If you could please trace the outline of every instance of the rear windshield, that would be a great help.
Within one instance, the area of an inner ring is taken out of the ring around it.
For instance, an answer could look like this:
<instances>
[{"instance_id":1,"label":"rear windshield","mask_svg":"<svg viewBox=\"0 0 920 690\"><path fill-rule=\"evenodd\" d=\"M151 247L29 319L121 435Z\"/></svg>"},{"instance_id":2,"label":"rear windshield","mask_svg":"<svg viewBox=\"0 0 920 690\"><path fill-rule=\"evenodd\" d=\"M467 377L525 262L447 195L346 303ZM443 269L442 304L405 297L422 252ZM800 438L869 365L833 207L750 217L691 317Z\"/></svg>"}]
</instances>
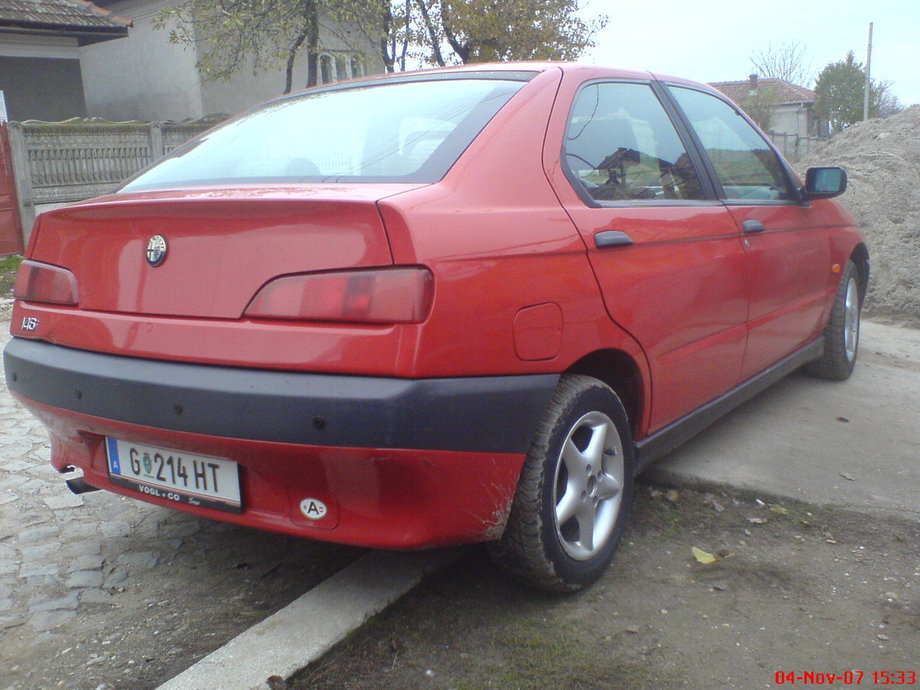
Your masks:
<instances>
[{"instance_id":1,"label":"rear windshield","mask_svg":"<svg viewBox=\"0 0 920 690\"><path fill-rule=\"evenodd\" d=\"M398 82L333 89L272 102L186 144L121 188L122 192L204 185L316 182L398 182L427 183L439 180L497 111L525 84L521 80L469 78Z\"/></svg>"}]
</instances>

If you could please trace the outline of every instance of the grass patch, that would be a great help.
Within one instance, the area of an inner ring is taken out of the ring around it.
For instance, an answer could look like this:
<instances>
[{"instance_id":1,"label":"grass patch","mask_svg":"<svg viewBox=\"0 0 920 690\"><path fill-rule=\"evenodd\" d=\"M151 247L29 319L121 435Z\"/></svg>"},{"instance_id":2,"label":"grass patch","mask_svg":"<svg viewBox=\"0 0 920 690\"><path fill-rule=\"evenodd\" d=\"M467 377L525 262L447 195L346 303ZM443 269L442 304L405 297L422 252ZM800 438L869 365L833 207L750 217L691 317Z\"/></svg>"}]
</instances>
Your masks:
<instances>
[{"instance_id":1,"label":"grass patch","mask_svg":"<svg viewBox=\"0 0 920 690\"><path fill-rule=\"evenodd\" d=\"M7 296L12 290L15 283L15 279L19 266L23 259L21 255L12 255L0 259L0 297Z\"/></svg>"},{"instance_id":2,"label":"grass patch","mask_svg":"<svg viewBox=\"0 0 920 690\"><path fill-rule=\"evenodd\" d=\"M494 641L503 663L493 671L495 687L541 690L548 687L564 689L586 688L661 688L677 683L680 679L665 671L666 678L659 677L663 669L644 663L625 662L614 653L616 643L612 638L594 634L588 630L579 630L577 624L525 618L509 626Z\"/></svg>"}]
</instances>

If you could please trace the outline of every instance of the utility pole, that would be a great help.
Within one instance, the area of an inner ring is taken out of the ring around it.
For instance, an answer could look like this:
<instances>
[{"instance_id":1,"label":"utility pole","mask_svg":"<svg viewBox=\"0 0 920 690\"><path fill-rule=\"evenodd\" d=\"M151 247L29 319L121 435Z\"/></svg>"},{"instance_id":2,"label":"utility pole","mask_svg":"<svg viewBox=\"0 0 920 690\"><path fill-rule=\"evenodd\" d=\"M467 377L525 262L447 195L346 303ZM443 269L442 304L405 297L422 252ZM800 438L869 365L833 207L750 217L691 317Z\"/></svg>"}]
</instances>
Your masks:
<instances>
[{"instance_id":1,"label":"utility pole","mask_svg":"<svg viewBox=\"0 0 920 690\"><path fill-rule=\"evenodd\" d=\"M867 54L867 58L865 72L864 101L863 119L864 121L869 119L870 88L871 81L870 80L871 64L872 46L873 24L871 21L869 27Z\"/></svg>"}]
</instances>

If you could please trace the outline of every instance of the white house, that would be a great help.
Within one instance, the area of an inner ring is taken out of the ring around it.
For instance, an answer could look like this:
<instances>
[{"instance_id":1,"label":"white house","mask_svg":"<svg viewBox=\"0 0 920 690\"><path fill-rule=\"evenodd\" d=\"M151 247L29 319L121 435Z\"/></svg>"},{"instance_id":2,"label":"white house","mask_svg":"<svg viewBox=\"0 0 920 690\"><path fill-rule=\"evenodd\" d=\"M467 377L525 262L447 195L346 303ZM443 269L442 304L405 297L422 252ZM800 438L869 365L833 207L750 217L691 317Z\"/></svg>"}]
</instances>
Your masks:
<instances>
[{"instance_id":1,"label":"white house","mask_svg":"<svg viewBox=\"0 0 920 690\"><path fill-rule=\"evenodd\" d=\"M4 92L7 114L10 120L38 119L58 120L87 115L83 89L83 78L80 59L82 50L115 39L124 40L129 34L130 21L90 3L71 0L0 0L0 91Z\"/></svg>"},{"instance_id":2,"label":"white house","mask_svg":"<svg viewBox=\"0 0 920 690\"><path fill-rule=\"evenodd\" d=\"M193 46L170 44L168 28L156 29L153 21L169 0L10 0L0 0L0 91L4 91L9 120L33 119L54 121L87 116L116 121L131 120L160 121L194 119L215 113L233 114L282 93L284 86L284 68L256 73L251 69L241 69L228 81L205 81L197 68L199 52L207 37ZM305 51L295 68L294 89L306 86L308 69L315 72L319 84L385 71L379 48L356 29L325 24L320 29L318 59L308 66Z\"/></svg>"},{"instance_id":3,"label":"white house","mask_svg":"<svg viewBox=\"0 0 920 690\"><path fill-rule=\"evenodd\" d=\"M235 113L282 93L284 86L283 65L272 71L256 73L251 69L243 69L234 74L230 81L205 81L196 66L201 43L192 46L169 43L169 29L155 29L154 18L168 2L164 0L97 0L97 4L118 15L132 18L133 24L126 40L81 47L81 58L87 113L111 120L180 120L218 113ZM384 65L372 42L357 32L337 27L322 26L320 34L320 57L316 64L307 66L305 55L294 70L294 88L303 88L307 81L307 69L316 70L318 84L384 71Z\"/></svg>"},{"instance_id":4,"label":"white house","mask_svg":"<svg viewBox=\"0 0 920 690\"><path fill-rule=\"evenodd\" d=\"M769 78L759 78L753 73L746 81L721 82L710 84L743 108L751 97L766 94L771 105L772 115L768 129L772 133L802 137L825 136L827 126L814 115L813 108L816 96L814 91L781 79Z\"/></svg>"}]
</instances>

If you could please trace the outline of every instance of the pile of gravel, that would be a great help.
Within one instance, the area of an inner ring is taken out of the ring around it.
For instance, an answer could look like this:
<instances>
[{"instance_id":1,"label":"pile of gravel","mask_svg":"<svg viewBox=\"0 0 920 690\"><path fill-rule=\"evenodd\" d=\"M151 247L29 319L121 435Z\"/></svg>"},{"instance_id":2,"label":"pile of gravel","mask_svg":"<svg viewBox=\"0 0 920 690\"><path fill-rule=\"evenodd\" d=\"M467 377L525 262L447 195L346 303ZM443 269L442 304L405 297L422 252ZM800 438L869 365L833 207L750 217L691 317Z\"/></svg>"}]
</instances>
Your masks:
<instances>
[{"instance_id":1,"label":"pile of gravel","mask_svg":"<svg viewBox=\"0 0 920 690\"><path fill-rule=\"evenodd\" d=\"M802 175L809 166L838 165L848 170L849 190L839 199L861 226L868 244L872 265L872 273L866 305L868 314L891 318L907 325L920 327L920 105L886 119L875 119L856 124L835 136L795 165Z\"/></svg>"}]
</instances>

